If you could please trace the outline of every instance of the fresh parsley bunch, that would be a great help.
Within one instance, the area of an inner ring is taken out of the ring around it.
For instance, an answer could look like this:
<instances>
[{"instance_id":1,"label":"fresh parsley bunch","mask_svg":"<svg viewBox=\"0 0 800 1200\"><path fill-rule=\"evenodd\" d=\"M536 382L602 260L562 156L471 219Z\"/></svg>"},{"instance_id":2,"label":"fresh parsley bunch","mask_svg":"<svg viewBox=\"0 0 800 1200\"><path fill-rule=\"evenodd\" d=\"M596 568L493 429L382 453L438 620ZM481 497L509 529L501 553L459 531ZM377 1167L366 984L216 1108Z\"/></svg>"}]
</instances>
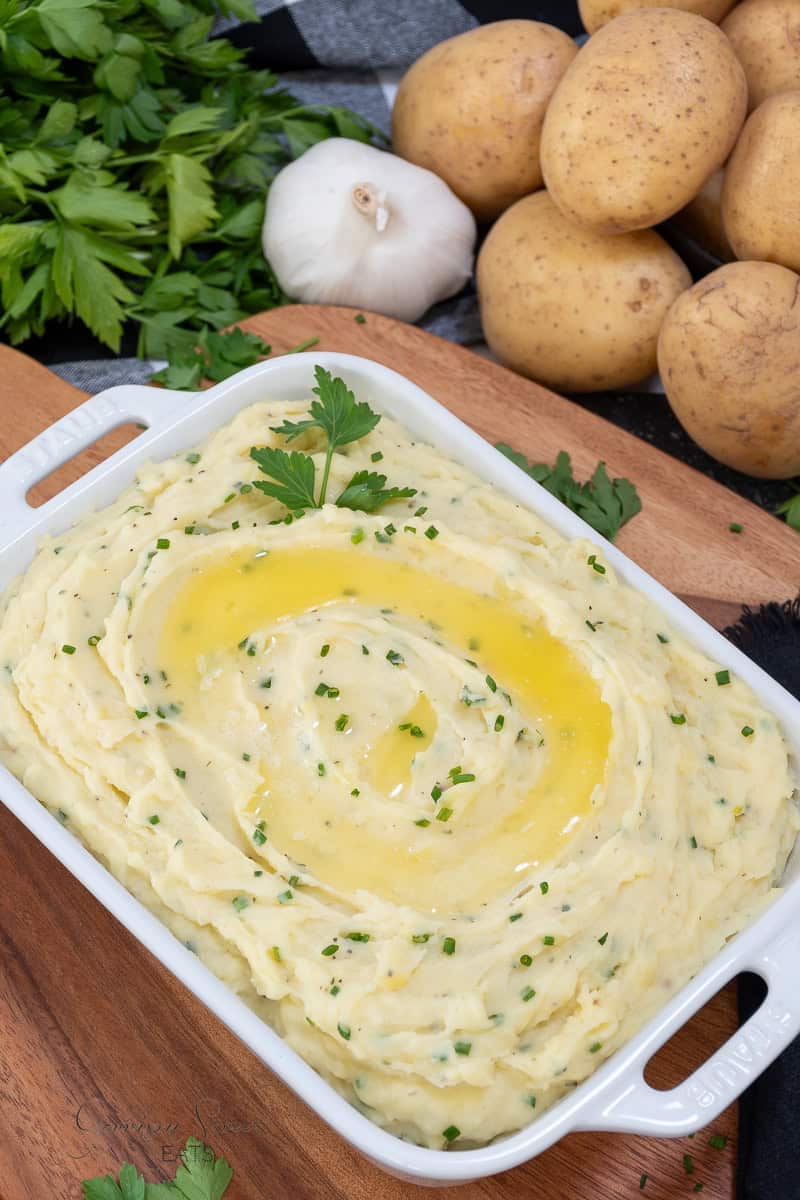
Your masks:
<instances>
[{"instance_id":1,"label":"fresh parsley bunch","mask_svg":"<svg viewBox=\"0 0 800 1200\"><path fill-rule=\"evenodd\" d=\"M266 187L281 166L319 141L336 134L366 141L383 137L376 128L344 108L300 105L270 71L250 69L242 52L224 37L210 38L217 14L257 18L249 0L0 0L0 329L14 344L45 332L50 322L78 319L116 352L126 318L139 324L138 354L169 359L192 352L202 331L219 328L286 300L261 252L260 235Z\"/></svg>"}]
</instances>

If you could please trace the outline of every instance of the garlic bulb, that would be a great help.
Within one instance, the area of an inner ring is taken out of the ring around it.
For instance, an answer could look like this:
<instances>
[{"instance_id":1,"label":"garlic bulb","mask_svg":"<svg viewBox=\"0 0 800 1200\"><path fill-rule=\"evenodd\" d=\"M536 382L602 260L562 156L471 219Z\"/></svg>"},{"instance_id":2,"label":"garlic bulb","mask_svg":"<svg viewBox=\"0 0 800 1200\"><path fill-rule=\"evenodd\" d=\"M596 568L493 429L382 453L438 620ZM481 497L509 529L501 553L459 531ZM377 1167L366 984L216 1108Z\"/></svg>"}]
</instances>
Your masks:
<instances>
[{"instance_id":1,"label":"garlic bulb","mask_svg":"<svg viewBox=\"0 0 800 1200\"><path fill-rule=\"evenodd\" d=\"M317 144L281 170L270 187L263 229L263 250L286 294L299 301L351 305L414 322L433 304L457 292L471 276L476 229L471 212L435 174L388 153L347 138L331 138Z\"/></svg>"}]
</instances>

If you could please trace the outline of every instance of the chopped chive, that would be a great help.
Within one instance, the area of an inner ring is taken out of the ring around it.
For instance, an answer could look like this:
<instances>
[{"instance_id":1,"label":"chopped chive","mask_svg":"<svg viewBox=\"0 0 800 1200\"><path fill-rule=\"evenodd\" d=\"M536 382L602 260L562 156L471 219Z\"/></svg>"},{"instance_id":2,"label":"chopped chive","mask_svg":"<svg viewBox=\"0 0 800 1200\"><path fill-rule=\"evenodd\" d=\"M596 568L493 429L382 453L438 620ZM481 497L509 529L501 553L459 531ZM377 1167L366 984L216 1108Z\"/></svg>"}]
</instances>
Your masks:
<instances>
[{"instance_id":1,"label":"chopped chive","mask_svg":"<svg viewBox=\"0 0 800 1200\"><path fill-rule=\"evenodd\" d=\"M368 943L370 940L371 934L355 931L345 935L348 940L360 943Z\"/></svg>"},{"instance_id":2,"label":"chopped chive","mask_svg":"<svg viewBox=\"0 0 800 1200\"><path fill-rule=\"evenodd\" d=\"M428 511L427 506L420 506L415 511L414 515L417 517L421 517L425 515Z\"/></svg>"},{"instance_id":3,"label":"chopped chive","mask_svg":"<svg viewBox=\"0 0 800 1200\"><path fill-rule=\"evenodd\" d=\"M322 696L327 695L328 689L328 685L324 682L320 682L315 690L315 694L318 696Z\"/></svg>"},{"instance_id":4,"label":"chopped chive","mask_svg":"<svg viewBox=\"0 0 800 1200\"><path fill-rule=\"evenodd\" d=\"M374 531L374 536L377 541L382 544L386 544L390 542L390 535L381 530L376 530L378 531Z\"/></svg>"},{"instance_id":5,"label":"chopped chive","mask_svg":"<svg viewBox=\"0 0 800 1200\"><path fill-rule=\"evenodd\" d=\"M689 839L691 848L696 849L698 848L698 843L696 838L693 834Z\"/></svg>"},{"instance_id":6,"label":"chopped chive","mask_svg":"<svg viewBox=\"0 0 800 1200\"><path fill-rule=\"evenodd\" d=\"M333 996L338 995L341 990L340 986L334 983L329 990L329 994Z\"/></svg>"},{"instance_id":7,"label":"chopped chive","mask_svg":"<svg viewBox=\"0 0 800 1200\"><path fill-rule=\"evenodd\" d=\"M692 1156L688 1154L683 1154L683 1167L686 1174L689 1175L694 1173L694 1164Z\"/></svg>"},{"instance_id":8,"label":"chopped chive","mask_svg":"<svg viewBox=\"0 0 800 1200\"><path fill-rule=\"evenodd\" d=\"M417 530L415 526L409 525L404 525L403 530L405 532L409 532L416 535Z\"/></svg>"},{"instance_id":9,"label":"chopped chive","mask_svg":"<svg viewBox=\"0 0 800 1200\"><path fill-rule=\"evenodd\" d=\"M741 735L746 738L751 737L754 733L754 729L748 725L745 725L741 730Z\"/></svg>"},{"instance_id":10,"label":"chopped chive","mask_svg":"<svg viewBox=\"0 0 800 1200\"><path fill-rule=\"evenodd\" d=\"M545 935L542 940L544 945L549 946L553 946L555 943L555 937L551 935Z\"/></svg>"},{"instance_id":11,"label":"chopped chive","mask_svg":"<svg viewBox=\"0 0 800 1200\"><path fill-rule=\"evenodd\" d=\"M606 931L601 937L597 939L599 944L604 947L608 938L608 932Z\"/></svg>"},{"instance_id":12,"label":"chopped chive","mask_svg":"<svg viewBox=\"0 0 800 1200\"><path fill-rule=\"evenodd\" d=\"M351 791L350 795L354 797L358 797L360 794L360 789L356 787L354 787Z\"/></svg>"},{"instance_id":13,"label":"chopped chive","mask_svg":"<svg viewBox=\"0 0 800 1200\"><path fill-rule=\"evenodd\" d=\"M491 676L487 674L485 678L485 681L491 692L495 693L497 690L497 685L495 680Z\"/></svg>"},{"instance_id":14,"label":"chopped chive","mask_svg":"<svg viewBox=\"0 0 800 1200\"><path fill-rule=\"evenodd\" d=\"M737 522L733 522L729 524L729 531L737 534L743 532L743 525Z\"/></svg>"},{"instance_id":15,"label":"chopped chive","mask_svg":"<svg viewBox=\"0 0 800 1200\"><path fill-rule=\"evenodd\" d=\"M726 669L715 672L715 679L718 686L722 686L730 684L730 671Z\"/></svg>"},{"instance_id":16,"label":"chopped chive","mask_svg":"<svg viewBox=\"0 0 800 1200\"><path fill-rule=\"evenodd\" d=\"M185 456L185 461L192 465L195 465L200 462L201 458L200 454L196 452L191 452Z\"/></svg>"},{"instance_id":17,"label":"chopped chive","mask_svg":"<svg viewBox=\"0 0 800 1200\"><path fill-rule=\"evenodd\" d=\"M170 540L167 538L161 537L157 539L156 546L157 550L164 550L170 548Z\"/></svg>"},{"instance_id":18,"label":"chopped chive","mask_svg":"<svg viewBox=\"0 0 800 1200\"><path fill-rule=\"evenodd\" d=\"M343 1039L349 1041L351 1037L351 1031L350 1027L342 1023L338 1023L337 1028L340 1035Z\"/></svg>"},{"instance_id":19,"label":"chopped chive","mask_svg":"<svg viewBox=\"0 0 800 1200\"><path fill-rule=\"evenodd\" d=\"M320 650L320 657L325 658L329 654L330 650L330 644L324 644Z\"/></svg>"},{"instance_id":20,"label":"chopped chive","mask_svg":"<svg viewBox=\"0 0 800 1200\"><path fill-rule=\"evenodd\" d=\"M334 955L338 952L339 945L333 943L326 946L321 952L322 956L330 957Z\"/></svg>"},{"instance_id":21,"label":"chopped chive","mask_svg":"<svg viewBox=\"0 0 800 1200\"><path fill-rule=\"evenodd\" d=\"M266 820L260 820L257 824L253 832L252 837L253 842L257 845L263 845L266 843L267 839L265 831L266 827Z\"/></svg>"},{"instance_id":22,"label":"chopped chive","mask_svg":"<svg viewBox=\"0 0 800 1200\"><path fill-rule=\"evenodd\" d=\"M237 519L232 522L232 529L237 531L240 527L240 523Z\"/></svg>"},{"instance_id":23,"label":"chopped chive","mask_svg":"<svg viewBox=\"0 0 800 1200\"><path fill-rule=\"evenodd\" d=\"M237 912L241 912L250 905L250 901L247 897L239 896L235 896L232 901L233 906Z\"/></svg>"},{"instance_id":24,"label":"chopped chive","mask_svg":"<svg viewBox=\"0 0 800 1200\"><path fill-rule=\"evenodd\" d=\"M602 1047L602 1042L594 1042L589 1048L589 1052L593 1054L597 1053Z\"/></svg>"},{"instance_id":25,"label":"chopped chive","mask_svg":"<svg viewBox=\"0 0 800 1200\"><path fill-rule=\"evenodd\" d=\"M61 648L62 652L68 655L73 655L76 651L76 647L72 645L68 644L64 644Z\"/></svg>"},{"instance_id":26,"label":"chopped chive","mask_svg":"<svg viewBox=\"0 0 800 1200\"><path fill-rule=\"evenodd\" d=\"M592 623L590 620L586 619L585 623L592 632L596 632L597 625Z\"/></svg>"},{"instance_id":27,"label":"chopped chive","mask_svg":"<svg viewBox=\"0 0 800 1200\"><path fill-rule=\"evenodd\" d=\"M271 688L272 684L272 678L273 677L269 676L259 682L259 688L266 690Z\"/></svg>"},{"instance_id":28,"label":"chopped chive","mask_svg":"<svg viewBox=\"0 0 800 1200\"><path fill-rule=\"evenodd\" d=\"M427 932L425 933L412 935L411 940L413 944L423 944L428 942L432 935L431 933Z\"/></svg>"},{"instance_id":29,"label":"chopped chive","mask_svg":"<svg viewBox=\"0 0 800 1200\"><path fill-rule=\"evenodd\" d=\"M243 754L242 752L242 760L246 762L252 761L251 760L251 755L248 753L244 752Z\"/></svg>"},{"instance_id":30,"label":"chopped chive","mask_svg":"<svg viewBox=\"0 0 800 1200\"><path fill-rule=\"evenodd\" d=\"M508 918L510 923L514 923L523 917L523 912L516 912L512 914Z\"/></svg>"},{"instance_id":31,"label":"chopped chive","mask_svg":"<svg viewBox=\"0 0 800 1200\"><path fill-rule=\"evenodd\" d=\"M149 823L154 826L158 825L160 822L160 817L156 814L152 814L148 819Z\"/></svg>"},{"instance_id":32,"label":"chopped chive","mask_svg":"<svg viewBox=\"0 0 800 1200\"><path fill-rule=\"evenodd\" d=\"M463 773L459 771L459 772L450 776L453 785L456 785L465 783L474 782L476 778L475 774L471 773Z\"/></svg>"},{"instance_id":33,"label":"chopped chive","mask_svg":"<svg viewBox=\"0 0 800 1200\"><path fill-rule=\"evenodd\" d=\"M494 729L497 733L502 730L504 725L504 717L501 713L495 718Z\"/></svg>"},{"instance_id":34,"label":"chopped chive","mask_svg":"<svg viewBox=\"0 0 800 1200\"><path fill-rule=\"evenodd\" d=\"M295 874L289 876L288 882L291 887L299 887L301 884L300 877Z\"/></svg>"},{"instance_id":35,"label":"chopped chive","mask_svg":"<svg viewBox=\"0 0 800 1200\"><path fill-rule=\"evenodd\" d=\"M357 527L352 530L350 537L351 543L358 544L363 541L366 535L364 529L361 527Z\"/></svg>"},{"instance_id":36,"label":"chopped chive","mask_svg":"<svg viewBox=\"0 0 800 1200\"><path fill-rule=\"evenodd\" d=\"M437 537L439 533L438 529L435 526L431 525L425 530L425 535L429 540L433 540Z\"/></svg>"},{"instance_id":37,"label":"chopped chive","mask_svg":"<svg viewBox=\"0 0 800 1200\"><path fill-rule=\"evenodd\" d=\"M349 723L349 715L343 712L337 719L335 723L335 727L337 731L344 731L347 727Z\"/></svg>"},{"instance_id":38,"label":"chopped chive","mask_svg":"<svg viewBox=\"0 0 800 1200\"><path fill-rule=\"evenodd\" d=\"M386 653L386 659L393 665L398 666L404 664L404 659L402 655L395 650L391 649Z\"/></svg>"},{"instance_id":39,"label":"chopped chive","mask_svg":"<svg viewBox=\"0 0 800 1200\"><path fill-rule=\"evenodd\" d=\"M639 1189L644 1190L648 1179L648 1175L644 1172L640 1177L639 1185Z\"/></svg>"},{"instance_id":40,"label":"chopped chive","mask_svg":"<svg viewBox=\"0 0 800 1200\"><path fill-rule=\"evenodd\" d=\"M663 644L669 643L669 638L662 633L657 633L657 637L659 641Z\"/></svg>"},{"instance_id":41,"label":"chopped chive","mask_svg":"<svg viewBox=\"0 0 800 1200\"><path fill-rule=\"evenodd\" d=\"M442 794L442 788L437 784L435 784L431 792L431 796L435 803L440 799Z\"/></svg>"},{"instance_id":42,"label":"chopped chive","mask_svg":"<svg viewBox=\"0 0 800 1200\"><path fill-rule=\"evenodd\" d=\"M427 827L431 824L430 820L426 818L424 818L414 821L414 825L421 827Z\"/></svg>"},{"instance_id":43,"label":"chopped chive","mask_svg":"<svg viewBox=\"0 0 800 1200\"><path fill-rule=\"evenodd\" d=\"M454 1043L454 1050L456 1054L464 1056L469 1056L472 1048L472 1043L468 1041L458 1041Z\"/></svg>"},{"instance_id":44,"label":"chopped chive","mask_svg":"<svg viewBox=\"0 0 800 1200\"><path fill-rule=\"evenodd\" d=\"M176 777L181 780L185 780L187 777L187 773L185 769L175 767L174 772Z\"/></svg>"},{"instance_id":45,"label":"chopped chive","mask_svg":"<svg viewBox=\"0 0 800 1200\"><path fill-rule=\"evenodd\" d=\"M370 455L372 462L380 462L383 458L383 454L380 450L375 452Z\"/></svg>"},{"instance_id":46,"label":"chopped chive","mask_svg":"<svg viewBox=\"0 0 800 1200\"><path fill-rule=\"evenodd\" d=\"M291 902L293 898L293 892L289 889L288 889L278 895L277 900L282 904Z\"/></svg>"},{"instance_id":47,"label":"chopped chive","mask_svg":"<svg viewBox=\"0 0 800 1200\"><path fill-rule=\"evenodd\" d=\"M587 562L598 574L606 574L606 568L596 560L596 555L593 554L588 557Z\"/></svg>"},{"instance_id":48,"label":"chopped chive","mask_svg":"<svg viewBox=\"0 0 800 1200\"><path fill-rule=\"evenodd\" d=\"M681 726L686 724L686 718L684 714L677 713L679 714L670 714L670 718L672 723L677 726Z\"/></svg>"},{"instance_id":49,"label":"chopped chive","mask_svg":"<svg viewBox=\"0 0 800 1200\"><path fill-rule=\"evenodd\" d=\"M716 757L712 754L708 754L707 757L707 761L713 764L717 763L716 762Z\"/></svg>"},{"instance_id":50,"label":"chopped chive","mask_svg":"<svg viewBox=\"0 0 800 1200\"><path fill-rule=\"evenodd\" d=\"M449 1143L459 1138L461 1134L460 1129L454 1125L449 1125L442 1133L442 1137Z\"/></svg>"},{"instance_id":51,"label":"chopped chive","mask_svg":"<svg viewBox=\"0 0 800 1200\"><path fill-rule=\"evenodd\" d=\"M533 999L536 994L535 989L529 986L526 986L521 993L521 997L524 1002L528 1002Z\"/></svg>"},{"instance_id":52,"label":"chopped chive","mask_svg":"<svg viewBox=\"0 0 800 1200\"><path fill-rule=\"evenodd\" d=\"M264 873L265 872L261 869L257 869L253 871L254 877L262 877Z\"/></svg>"},{"instance_id":53,"label":"chopped chive","mask_svg":"<svg viewBox=\"0 0 800 1200\"><path fill-rule=\"evenodd\" d=\"M443 939L442 952L447 955L454 955L456 948L456 939L450 936L448 936Z\"/></svg>"},{"instance_id":54,"label":"chopped chive","mask_svg":"<svg viewBox=\"0 0 800 1200\"><path fill-rule=\"evenodd\" d=\"M392 536L397 532L396 528L393 523L389 523L384 527L384 531L387 535Z\"/></svg>"},{"instance_id":55,"label":"chopped chive","mask_svg":"<svg viewBox=\"0 0 800 1200\"><path fill-rule=\"evenodd\" d=\"M359 313L355 315L354 320L357 323L361 325L366 324L366 318L363 313Z\"/></svg>"},{"instance_id":56,"label":"chopped chive","mask_svg":"<svg viewBox=\"0 0 800 1200\"><path fill-rule=\"evenodd\" d=\"M362 644L361 647L362 655L367 656L371 653L370 652L366 645Z\"/></svg>"},{"instance_id":57,"label":"chopped chive","mask_svg":"<svg viewBox=\"0 0 800 1200\"><path fill-rule=\"evenodd\" d=\"M188 525L184 527L184 534L189 535L195 534L194 533L196 526L192 524L193 525Z\"/></svg>"},{"instance_id":58,"label":"chopped chive","mask_svg":"<svg viewBox=\"0 0 800 1200\"><path fill-rule=\"evenodd\" d=\"M271 949L271 956L276 963L282 962L282 958L280 950L278 946L273 946Z\"/></svg>"},{"instance_id":59,"label":"chopped chive","mask_svg":"<svg viewBox=\"0 0 800 1200\"><path fill-rule=\"evenodd\" d=\"M533 960L531 955L526 953L521 955L519 960L521 965L528 967L532 965Z\"/></svg>"},{"instance_id":60,"label":"chopped chive","mask_svg":"<svg viewBox=\"0 0 800 1200\"><path fill-rule=\"evenodd\" d=\"M453 814L453 810L447 807L443 807L437 812L436 819L439 821L446 822Z\"/></svg>"},{"instance_id":61,"label":"chopped chive","mask_svg":"<svg viewBox=\"0 0 800 1200\"><path fill-rule=\"evenodd\" d=\"M541 881L539 887L540 887L540 891L543 895L548 893L549 889L549 883L545 881Z\"/></svg>"},{"instance_id":62,"label":"chopped chive","mask_svg":"<svg viewBox=\"0 0 800 1200\"><path fill-rule=\"evenodd\" d=\"M97 646L101 639L101 635L91 635L87 640L87 644L93 647Z\"/></svg>"},{"instance_id":63,"label":"chopped chive","mask_svg":"<svg viewBox=\"0 0 800 1200\"><path fill-rule=\"evenodd\" d=\"M145 718L149 715L149 711L146 709L142 710L134 710L136 715L137 719L141 720Z\"/></svg>"},{"instance_id":64,"label":"chopped chive","mask_svg":"<svg viewBox=\"0 0 800 1200\"><path fill-rule=\"evenodd\" d=\"M317 773L319 777L324 777L326 773L325 763L318 762L317 767Z\"/></svg>"},{"instance_id":65,"label":"chopped chive","mask_svg":"<svg viewBox=\"0 0 800 1200\"><path fill-rule=\"evenodd\" d=\"M719 1134L713 1134L709 1137L708 1142L709 1146L717 1150L723 1150L726 1146L728 1140L726 1136Z\"/></svg>"},{"instance_id":66,"label":"chopped chive","mask_svg":"<svg viewBox=\"0 0 800 1200\"><path fill-rule=\"evenodd\" d=\"M236 493L232 492L224 497L224 503L228 503L232 501L236 497Z\"/></svg>"}]
</instances>

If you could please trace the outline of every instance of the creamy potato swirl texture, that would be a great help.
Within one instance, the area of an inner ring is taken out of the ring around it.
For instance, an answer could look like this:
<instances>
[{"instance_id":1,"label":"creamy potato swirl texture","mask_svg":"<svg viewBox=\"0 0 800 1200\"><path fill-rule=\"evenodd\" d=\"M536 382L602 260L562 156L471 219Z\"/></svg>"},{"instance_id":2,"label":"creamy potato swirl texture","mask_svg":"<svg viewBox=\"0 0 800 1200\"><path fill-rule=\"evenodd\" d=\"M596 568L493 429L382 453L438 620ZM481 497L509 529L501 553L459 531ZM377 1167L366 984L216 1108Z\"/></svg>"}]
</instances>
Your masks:
<instances>
[{"instance_id":1,"label":"creamy potato swirl texture","mask_svg":"<svg viewBox=\"0 0 800 1200\"><path fill-rule=\"evenodd\" d=\"M326 506L286 525L282 506L252 489L251 446L283 444L269 427L304 414L304 405L266 402L247 409L196 451L147 468L117 502L41 548L26 574L4 595L0 624L0 756L26 786L197 954L364 1113L394 1131L430 1146L475 1144L518 1129L590 1074L771 899L798 827L793 771L780 729L747 688L671 630L658 609L621 582L590 541L571 541L388 419L333 460L332 496L378 453L391 483L414 484L419 494L372 515ZM296 444L321 462L321 445L310 432Z\"/></svg>"}]
</instances>

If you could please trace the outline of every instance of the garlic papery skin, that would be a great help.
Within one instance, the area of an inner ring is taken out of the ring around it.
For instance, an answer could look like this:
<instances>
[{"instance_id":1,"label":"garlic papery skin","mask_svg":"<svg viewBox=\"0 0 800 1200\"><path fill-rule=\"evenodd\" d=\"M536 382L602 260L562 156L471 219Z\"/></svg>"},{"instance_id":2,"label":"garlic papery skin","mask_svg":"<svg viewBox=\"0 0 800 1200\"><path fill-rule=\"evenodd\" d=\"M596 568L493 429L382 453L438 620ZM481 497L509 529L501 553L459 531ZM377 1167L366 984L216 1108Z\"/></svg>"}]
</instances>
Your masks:
<instances>
[{"instance_id":1,"label":"garlic papery skin","mask_svg":"<svg viewBox=\"0 0 800 1200\"><path fill-rule=\"evenodd\" d=\"M391 154L347 138L331 138L317 144L279 172L268 193L262 240L264 253L285 293L300 302L339 304L361 308L415 322L431 305L460 291L472 273L476 228L472 213L437 175Z\"/></svg>"}]
</instances>

